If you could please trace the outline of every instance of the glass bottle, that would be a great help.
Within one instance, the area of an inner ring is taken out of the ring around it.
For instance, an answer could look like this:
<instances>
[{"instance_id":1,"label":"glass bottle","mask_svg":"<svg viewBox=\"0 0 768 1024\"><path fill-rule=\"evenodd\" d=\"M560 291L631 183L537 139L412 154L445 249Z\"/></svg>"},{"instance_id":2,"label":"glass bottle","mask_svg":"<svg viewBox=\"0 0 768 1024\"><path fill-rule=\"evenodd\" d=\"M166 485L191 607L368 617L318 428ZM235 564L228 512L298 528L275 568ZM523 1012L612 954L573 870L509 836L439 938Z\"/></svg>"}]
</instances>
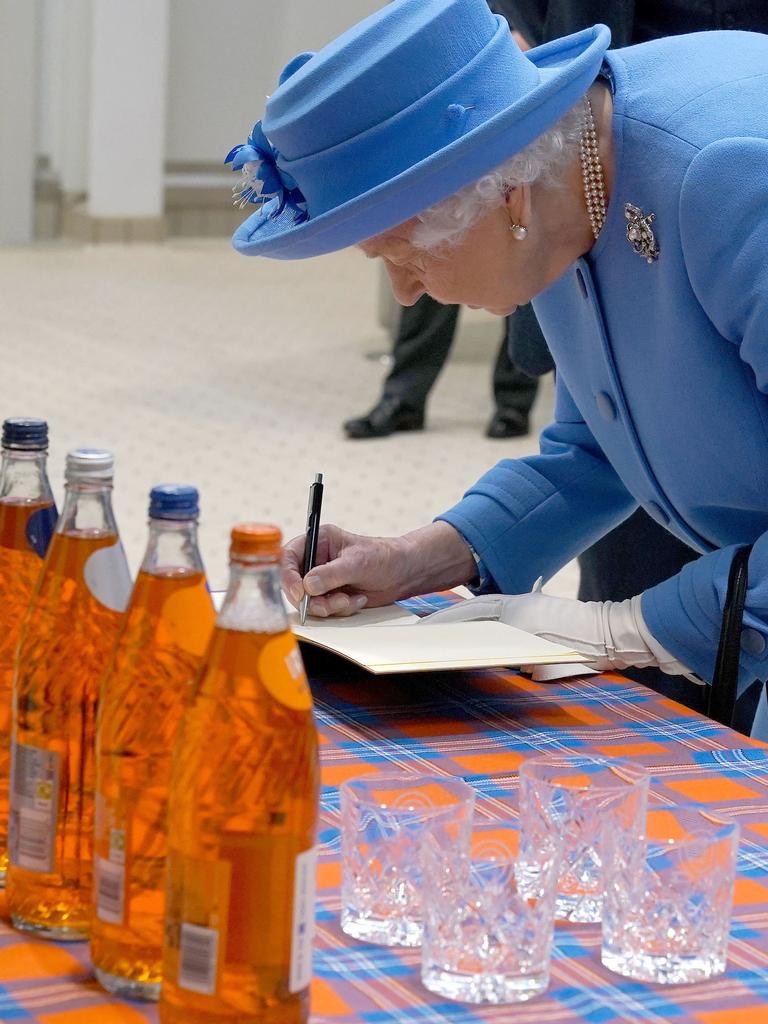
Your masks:
<instances>
[{"instance_id":1,"label":"glass bottle","mask_svg":"<svg viewBox=\"0 0 768 1024\"><path fill-rule=\"evenodd\" d=\"M99 981L107 990L119 995L156 1001L160 993L167 842L166 817L172 750L181 714L188 700L212 632L215 615L197 542L198 492L193 486L160 485L150 492L148 544L109 668L102 683L97 730L97 777L94 849L94 913L91 929L91 958Z\"/></svg>"},{"instance_id":2,"label":"glass bottle","mask_svg":"<svg viewBox=\"0 0 768 1024\"><path fill-rule=\"evenodd\" d=\"M31 600L19 646L14 677L9 845L10 861L7 877L8 906L14 926L48 939L77 940L87 937L91 905L95 719L100 681L110 657L130 591L130 575L111 506L113 456L107 451L81 448L67 455L65 503Z\"/></svg>"},{"instance_id":3,"label":"glass bottle","mask_svg":"<svg viewBox=\"0 0 768 1024\"><path fill-rule=\"evenodd\" d=\"M308 1021L316 854L314 847L318 808L318 749L311 697L298 648L287 621L280 590L280 532L276 527L242 524L232 530L230 582L192 702L183 718L175 749L170 798L168 880L160 1020L165 1024L293 1024Z\"/></svg>"},{"instance_id":4,"label":"glass bottle","mask_svg":"<svg viewBox=\"0 0 768 1024\"><path fill-rule=\"evenodd\" d=\"M55 526L57 512L46 470L48 442L48 424L41 419L14 418L4 420L2 431L2 459L0 465L0 607L2 611L2 627L0 631L0 887L4 885L7 866L8 790L10 771L10 739L13 665L22 623Z\"/></svg>"}]
</instances>

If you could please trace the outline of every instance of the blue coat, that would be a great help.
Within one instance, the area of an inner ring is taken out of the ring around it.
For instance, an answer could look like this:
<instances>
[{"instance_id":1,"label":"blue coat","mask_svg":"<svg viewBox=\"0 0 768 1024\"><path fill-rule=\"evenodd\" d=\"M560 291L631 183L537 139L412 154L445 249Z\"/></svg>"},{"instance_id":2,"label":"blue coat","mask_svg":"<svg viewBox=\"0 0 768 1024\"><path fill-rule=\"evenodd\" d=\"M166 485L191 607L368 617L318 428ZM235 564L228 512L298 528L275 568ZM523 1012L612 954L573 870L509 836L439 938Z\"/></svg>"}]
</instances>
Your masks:
<instances>
[{"instance_id":1,"label":"blue coat","mask_svg":"<svg viewBox=\"0 0 768 1024\"><path fill-rule=\"evenodd\" d=\"M712 32L663 39L607 53L606 72L613 89L615 173L607 220L595 247L534 301L534 307L557 365L556 421L542 433L539 456L503 461L483 476L444 518L465 536L480 556L497 590L524 593L540 573L548 577L640 506L702 554L677 575L644 593L642 607L648 627L665 647L704 679L712 678L733 547L753 541L739 683L768 678L768 35ZM650 265L627 242L624 203L657 214L653 227L661 255Z\"/></svg>"}]
</instances>

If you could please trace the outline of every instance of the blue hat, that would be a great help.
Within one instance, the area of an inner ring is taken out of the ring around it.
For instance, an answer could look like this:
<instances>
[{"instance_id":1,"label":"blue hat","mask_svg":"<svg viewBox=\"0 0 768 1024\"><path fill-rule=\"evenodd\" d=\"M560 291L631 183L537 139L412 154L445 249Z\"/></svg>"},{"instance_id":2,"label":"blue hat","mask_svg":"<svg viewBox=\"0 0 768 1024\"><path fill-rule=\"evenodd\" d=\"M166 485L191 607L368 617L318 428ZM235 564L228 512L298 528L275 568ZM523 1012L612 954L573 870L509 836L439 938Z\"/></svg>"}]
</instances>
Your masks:
<instances>
[{"instance_id":1,"label":"blue hat","mask_svg":"<svg viewBox=\"0 0 768 1024\"><path fill-rule=\"evenodd\" d=\"M284 259L306 258L345 248L398 225L493 170L552 126L585 94L597 76L611 36L607 27L598 25L523 53L514 42L506 21L489 10L485 0L395 0L315 54L301 54L289 63L246 145L234 148L226 160L246 174L239 197L261 204L233 235L233 246L242 253Z\"/></svg>"}]
</instances>

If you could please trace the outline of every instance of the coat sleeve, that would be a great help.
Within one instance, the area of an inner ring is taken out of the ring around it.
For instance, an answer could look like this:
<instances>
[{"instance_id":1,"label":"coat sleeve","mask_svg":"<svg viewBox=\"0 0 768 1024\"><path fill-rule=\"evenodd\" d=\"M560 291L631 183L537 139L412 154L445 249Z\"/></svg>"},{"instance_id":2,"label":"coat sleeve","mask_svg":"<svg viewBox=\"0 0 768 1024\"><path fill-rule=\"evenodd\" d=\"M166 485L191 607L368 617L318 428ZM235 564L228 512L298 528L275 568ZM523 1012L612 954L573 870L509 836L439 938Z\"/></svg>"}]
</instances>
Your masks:
<instances>
[{"instance_id":1,"label":"coat sleeve","mask_svg":"<svg viewBox=\"0 0 768 1024\"><path fill-rule=\"evenodd\" d=\"M746 371L755 378L755 401L761 403L768 392L768 141L761 139L727 139L708 145L694 158L684 180L680 200L680 223L683 254L692 288L704 310L726 342L738 347ZM676 576L643 593L642 610L649 629L664 647L706 680L712 680L730 566L736 548L732 546L704 555L689 564ZM744 543L755 542L749 564L740 671L740 692L754 679L768 679L768 532L756 538L744 536ZM768 521L768 498L766 494L766 517Z\"/></svg>"},{"instance_id":2,"label":"coat sleeve","mask_svg":"<svg viewBox=\"0 0 768 1024\"><path fill-rule=\"evenodd\" d=\"M487 590L515 593L527 592L539 574L547 578L633 512L637 505L614 471L581 416L562 380L558 375L554 422L542 432L539 455L500 462L480 479L451 510L438 517L456 527L480 557Z\"/></svg>"}]
</instances>

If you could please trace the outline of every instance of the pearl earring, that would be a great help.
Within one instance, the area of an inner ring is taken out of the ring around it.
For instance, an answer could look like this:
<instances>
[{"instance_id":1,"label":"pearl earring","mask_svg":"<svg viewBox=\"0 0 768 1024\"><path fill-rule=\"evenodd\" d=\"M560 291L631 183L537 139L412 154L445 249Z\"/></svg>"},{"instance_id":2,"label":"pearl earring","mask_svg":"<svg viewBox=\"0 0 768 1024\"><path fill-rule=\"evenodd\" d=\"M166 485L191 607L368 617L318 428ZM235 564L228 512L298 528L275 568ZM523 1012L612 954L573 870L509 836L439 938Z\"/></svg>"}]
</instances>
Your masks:
<instances>
[{"instance_id":1,"label":"pearl earring","mask_svg":"<svg viewBox=\"0 0 768 1024\"><path fill-rule=\"evenodd\" d=\"M514 238L519 241L522 241L526 239L528 235L528 230L525 226L515 223L510 223L509 228L512 233Z\"/></svg>"}]
</instances>

